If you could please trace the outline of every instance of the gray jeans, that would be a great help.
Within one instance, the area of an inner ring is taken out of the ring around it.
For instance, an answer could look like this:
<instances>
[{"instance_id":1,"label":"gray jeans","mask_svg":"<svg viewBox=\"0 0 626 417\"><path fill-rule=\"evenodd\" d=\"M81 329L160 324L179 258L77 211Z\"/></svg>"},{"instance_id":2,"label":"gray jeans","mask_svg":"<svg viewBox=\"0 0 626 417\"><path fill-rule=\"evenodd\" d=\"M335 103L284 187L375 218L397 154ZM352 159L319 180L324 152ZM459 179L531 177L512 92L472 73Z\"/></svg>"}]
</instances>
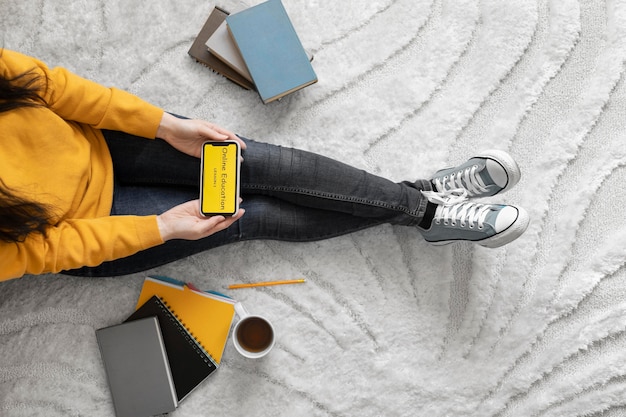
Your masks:
<instances>
[{"instance_id":1,"label":"gray jeans","mask_svg":"<svg viewBox=\"0 0 626 417\"><path fill-rule=\"evenodd\" d=\"M297 242L318 240L337 236L385 223L410 226L419 224L424 215L427 201L419 191L433 189L429 180L396 183L332 159L310 152L268 144L243 138L248 148L242 152L241 185L242 206L246 211L245 215L230 228L198 241L173 240L123 259L107 262L97 267L88 267L64 272L71 275L92 276L111 276L135 273L177 260L202 251L235 242L256 239L268 239ZM120 132L103 131L113 159L115 182L112 215L143 215L158 214L186 201L198 198L199 188L200 160L176 151L164 141L136 138Z\"/></svg>"}]
</instances>

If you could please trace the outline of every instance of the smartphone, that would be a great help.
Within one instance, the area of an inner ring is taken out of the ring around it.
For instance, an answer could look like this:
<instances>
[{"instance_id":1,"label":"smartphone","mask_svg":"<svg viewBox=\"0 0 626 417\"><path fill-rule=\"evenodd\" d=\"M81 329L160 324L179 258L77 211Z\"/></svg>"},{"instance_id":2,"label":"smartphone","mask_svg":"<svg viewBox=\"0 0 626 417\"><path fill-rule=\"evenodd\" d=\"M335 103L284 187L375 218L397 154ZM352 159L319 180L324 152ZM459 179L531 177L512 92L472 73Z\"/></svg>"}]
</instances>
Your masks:
<instances>
[{"instance_id":1,"label":"smartphone","mask_svg":"<svg viewBox=\"0 0 626 417\"><path fill-rule=\"evenodd\" d=\"M201 160L200 203L200 210L203 216L222 215L233 215L239 211L240 165L240 145L234 141L215 141L203 143Z\"/></svg>"}]
</instances>

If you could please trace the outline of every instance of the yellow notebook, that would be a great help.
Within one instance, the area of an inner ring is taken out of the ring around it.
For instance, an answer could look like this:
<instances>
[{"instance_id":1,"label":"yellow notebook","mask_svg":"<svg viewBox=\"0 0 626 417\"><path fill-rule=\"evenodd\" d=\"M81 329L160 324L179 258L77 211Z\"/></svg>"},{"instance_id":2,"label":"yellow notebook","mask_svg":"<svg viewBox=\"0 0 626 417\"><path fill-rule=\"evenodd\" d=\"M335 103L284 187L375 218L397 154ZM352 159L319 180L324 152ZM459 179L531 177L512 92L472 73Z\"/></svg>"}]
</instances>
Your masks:
<instances>
[{"instance_id":1,"label":"yellow notebook","mask_svg":"<svg viewBox=\"0 0 626 417\"><path fill-rule=\"evenodd\" d=\"M147 277L144 282L137 304L136 309L140 307L154 295L160 297L172 312L219 366L222 356L235 314L234 304L235 300L217 294L205 292L193 289L180 281L165 277Z\"/></svg>"}]
</instances>

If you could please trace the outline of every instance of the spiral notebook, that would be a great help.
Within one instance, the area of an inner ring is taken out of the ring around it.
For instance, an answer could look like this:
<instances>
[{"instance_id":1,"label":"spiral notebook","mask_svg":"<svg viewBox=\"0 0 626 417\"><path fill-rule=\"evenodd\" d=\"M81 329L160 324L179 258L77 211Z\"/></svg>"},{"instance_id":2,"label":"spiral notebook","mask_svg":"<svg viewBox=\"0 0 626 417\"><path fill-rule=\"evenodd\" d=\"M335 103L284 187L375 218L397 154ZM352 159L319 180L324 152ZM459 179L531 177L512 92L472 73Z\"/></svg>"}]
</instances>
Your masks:
<instances>
[{"instance_id":1,"label":"spiral notebook","mask_svg":"<svg viewBox=\"0 0 626 417\"><path fill-rule=\"evenodd\" d=\"M161 299L155 295L147 301L124 322L129 322L150 317L157 317L169 363L178 401L182 401L188 394L216 370L217 366L213 361L210 356L201 346Z\"/></svg>"},{"instance_id":2,"label":"spiral notebook","mask_svg":"<svg viewBox=\"0 0 626 417\"><path fill-rule=\"evenodd\" d=\"M209 354L215 365L219 367L235 314L234 304L235 300L221 295L193 289L187 284L170 278L158 276L152 276L145 279L137 303L137 309L156 294L163 301L197 341L202 348Z\"/></svg>"}]
</instances>

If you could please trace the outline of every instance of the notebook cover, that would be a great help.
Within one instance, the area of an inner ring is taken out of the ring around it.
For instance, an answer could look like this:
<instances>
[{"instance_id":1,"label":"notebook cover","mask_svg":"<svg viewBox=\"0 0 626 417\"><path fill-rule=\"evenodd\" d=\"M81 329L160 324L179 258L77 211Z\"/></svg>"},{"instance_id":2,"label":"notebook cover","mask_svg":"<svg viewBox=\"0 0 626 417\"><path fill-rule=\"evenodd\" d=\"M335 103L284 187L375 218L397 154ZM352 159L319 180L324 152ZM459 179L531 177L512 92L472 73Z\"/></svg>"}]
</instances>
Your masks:
<instances>
[{"instance_id":1,"label":"notebook cover","mask_svg":"<svg viewBox=\"0 0 626 417\"><path fill-rule=\"evenodd\" d=\"M219 366L235 314L234 306L235 300L204 292L193 290L187 286L172 280L167 281L159 277L148 277L144 281L137 305L137 309L154 295L159 296L179 320L189 331L212 358L215 363Z\"/></svg>"},{"instance_id":2,"label":"notebook cover","mask_svg":"<svg viewBox=\"0 0 626 417\"><path fill-rule=\"evenodd\" d=\"M269 0L265 2L231 15L226 16L227 26L245 62L263 102L268 103L316 82L317 78L307 55L289 18L280 0Z\"/></svg>"},{"instance_id":3,"label":"notebook cover","mask_svg":"<svg viewBox=\"0 0 626 417\"><path fill-rule=\"evenodd\" d=\"M177 399L165 349L158 322L154 316L144 319L96 330L96 337L101 353L117 417L149 416L173 411L177 405Z\"/></svg>"},{"instance_id":4,"label":"notebook cover","mask_svg":"<svg viewBox=\"0 0 626 417\"><path fill-rule=\"evenodd\" d=\"M177 395L178 402L182 401L188 394L217 369L217 368L208 355L162 301L157 296L153 296L131 315L125 322L128 322L148 317L157 316L160 327Z\"/></svg>"},{"instance_id":5,"label":"notebook cover","mask_svg":"<svg viewBox=\"0 0 626 417\"><path fill-rule=\"evenodd\" d=\"M194 41L188 52L188 54L202 64L208 67L215 72L246 89L251 90L255 89L254 84L243 77L230 67L208 51L206 43L209 38L224 20L228 13L224 10L215 6L212 12Z\"/></svg>"}]
</instances>

